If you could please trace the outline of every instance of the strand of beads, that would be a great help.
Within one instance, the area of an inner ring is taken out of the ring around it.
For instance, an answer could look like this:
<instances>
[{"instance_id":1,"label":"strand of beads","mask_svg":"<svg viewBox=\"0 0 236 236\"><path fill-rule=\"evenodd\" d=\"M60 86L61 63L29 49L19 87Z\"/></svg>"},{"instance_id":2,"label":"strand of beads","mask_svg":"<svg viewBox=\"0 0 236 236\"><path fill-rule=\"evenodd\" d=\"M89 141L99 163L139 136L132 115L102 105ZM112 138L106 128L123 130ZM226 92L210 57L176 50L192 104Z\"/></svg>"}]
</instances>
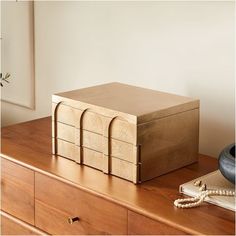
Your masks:
<instances>
[{"instance_id":1,"label":"strand of beads","mask_svg":"<svg viewBox=\"0 0 236 236\"><path fill-rule=\"evenodd\" d=\"M190 198L178 199L174 201L174 205L179 208L191 208L196 207L202 204L207 196L235 196L235 191L221 190L206 190L206 184L202 185L200 181L199 183L195 184L194 182L195 187L201 185L200 189L201 191L199 195L195 197Z\"/></svg>"},{"instance_id":2,"label":"strand of beads","mask_svg":"<svg viewBox=\"0 0 236 236\"><path fill-rule=\"evenodd\" d=\"M202 203L202 199L198 196L199 197L191 198L178 199L174 201L174 205L179 208L190 208L198 206Z\"/></svg>"}]
</instances>

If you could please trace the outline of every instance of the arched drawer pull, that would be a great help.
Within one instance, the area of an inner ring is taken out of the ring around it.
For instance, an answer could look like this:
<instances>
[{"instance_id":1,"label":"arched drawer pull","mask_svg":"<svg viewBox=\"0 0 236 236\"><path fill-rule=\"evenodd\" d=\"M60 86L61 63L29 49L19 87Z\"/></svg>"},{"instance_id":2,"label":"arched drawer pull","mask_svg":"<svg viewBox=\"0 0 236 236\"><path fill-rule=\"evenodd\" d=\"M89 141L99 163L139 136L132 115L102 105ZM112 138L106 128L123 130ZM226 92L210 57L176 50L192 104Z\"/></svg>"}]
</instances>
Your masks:
<instances>
[{"instance_id":1,"label":"arched drawer pull","mask_svg":"<svg viewBox=\"0 0 236 236\"><path fill-rule=\"evenodd\" d=\"M75 218L69 217L68 219L68 223L71 224L72 224L76 221L79 221L80 220L79 217L73 217Z\"/></svg>"}]
</instances>

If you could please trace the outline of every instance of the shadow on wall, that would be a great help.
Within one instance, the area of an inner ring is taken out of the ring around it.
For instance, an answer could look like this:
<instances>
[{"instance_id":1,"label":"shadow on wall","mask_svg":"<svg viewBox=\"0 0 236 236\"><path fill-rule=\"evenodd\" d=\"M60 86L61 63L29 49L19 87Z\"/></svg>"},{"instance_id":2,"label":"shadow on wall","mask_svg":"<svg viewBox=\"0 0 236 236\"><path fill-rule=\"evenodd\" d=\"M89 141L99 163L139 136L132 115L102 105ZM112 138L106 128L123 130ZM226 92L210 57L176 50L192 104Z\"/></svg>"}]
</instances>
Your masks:
<instances>
[{"instance_id":1,"label":"shadow on wall","mask_svg":"<svg viewBox=\"0 0 236 236\"><path fill-rule=\"evenodd\" d=\"M218 157L223 148L228 145L234 142L235 138L235 121L235 116L234 89L225 84L223 79L218 81L211 79L207 82L203 80L198 79L192 80L190 79L191 82L188 83L187 91L186 95L200 99L200 123L199 146L199 153L206 154L211 156ZM199 81L199 83L195 83L192 81ZM232 84L234 83L232 77Z\"/></svg>"},{"instance_id":2,"label":"shadow on wall","mask_svg":"<svg viewBox=\"0 0 236 236\"><path fill-rule=\"evenodd\" d=\"M200 121L200 137L199 135L200 143L199 141L200 150L199 150L202 154L206 153L211 156L218 157L220 153L223 149L226 146L234 142L234 131L235 129L233 125L227 124L225 123L227 122L219 122L219 120L213 119L215 118L210 119L206 117L202 117Z\"/></svg>"}]
</instances>

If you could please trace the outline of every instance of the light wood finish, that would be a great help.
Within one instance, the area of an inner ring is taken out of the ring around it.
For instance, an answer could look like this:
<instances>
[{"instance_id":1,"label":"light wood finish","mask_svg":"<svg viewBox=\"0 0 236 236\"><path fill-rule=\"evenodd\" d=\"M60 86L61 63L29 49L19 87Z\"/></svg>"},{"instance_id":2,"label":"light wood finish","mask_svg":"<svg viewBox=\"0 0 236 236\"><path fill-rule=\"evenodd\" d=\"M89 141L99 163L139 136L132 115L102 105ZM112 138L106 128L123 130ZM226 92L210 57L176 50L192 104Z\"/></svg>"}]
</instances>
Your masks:
<instances>
[{"instance_id":1,"label":"light wood finish","mask_svg":"<svg viewBox=\"0 0 236 236\"><path fill-rule=\"evenodd\" d=\"M53 102L57 103L61 101L62 98L66 98L66 102L72 100L79 101L77 108L82 108L84 111L84 105L94 105L90 109L98 108L100 115L104 108L122 113L126 113L128 118L130 116L138 117L138 123L142 123L146 122L170 115L199 107L199 101L190 98L172 94L157 91L133 86L119 83L110 83L71 91L70 92L60 93L53 96ZM76 107L76 103L72 103L72 106ZM110 116L109 112L107 116ZM119 117L119 114L115 115Z\"/></svg>"},{"instance_id":2,"label":"light wood finish","mask_svg":"<svg viewBox=\"0 0 236 236\"><path fill-rule=\"evenodd\" d=\"M1 167L2 171L1 182L1 209L6 212L19 218L30 224L34 224L34 172L27 168L18 165L12 162L2 158Z\"/></svg>"},{"instance_id":3,"label":"light wood finish","mask_svg":"<svg viewBox=\"0 0 236 236\"><path fill-rule=\"evenodd\" d=\"M58 122L66 124L80 128L79 120L77 120L77 117L80 117L82 113L82 111L78 109L74 109L73 107L63 104L63 103L59 105L58 107L56 103L52 103L52 114L54 114L56 113L55 110L57 109L57 115L56 119ZM54 116L53 119L54 121Z\"/></svg>"},{"instance_id":4,"label":"light wood finish","mask_svg":"<svg viewBox=\"0 0 236 236\"><path fill-rule=\"evenodd\" d=\"M131 235L185 235L186 233L175 228L169 226L165 224L153 220L149 218L131 211L128 211L128 234Z\"/></svg>"},{"instance_id":5,"label":"light wood finish","mask_svg":"<svg viewBox=\"0 0 236 236\"><path fill-rule=\"evenodd\" d=\"M129 162L127 162L123 160L117 158L111 157L111 162L111 166L110 173L118 177L131 181L135 183L137 183L138 180L137 169L135 165ZM106 157L109 158L110 158L110 157Z\"/></svg>"},{"instance_id":6,"label":"light wood finish","mask_svg":"<svg viewBox=\"0 0 236 236\"><path fill-rule=\"evenodd\" d=\"M130 123L125 120L123 120L119 118L115 118L112 122L110 129L110 137L114 139L122 141L136 145L137 143L137 129L136 125Z\"/></svg>"},{"instance_id":7,"label":"light wood finish","mask_svg":"<svg viewBox=\"0 0 236 236\"><path fill-rule=\"evenodd\" d=\"M102 135L104 131L103 132L104 121L103 117L102 117L98 114L89 110L85 112L83 118L83 129L86 130L93 132L95 132Z\"/></svg>"},{"instance_id":8,"label":"light wood finish","mask_svg":"<svg viewBox=\"0 0 236 236\"><path fill-rule=\"evenodd\" d=\"M24 166L44 175L50 176L59 181L64 182L82 191L87 192L108 201L112 202L132 211L171 227L189 234L220 235L234 235L235 231L235 217L234 212L206 203L199 207L185 210L175 208L172 201L184 195L178 193L179 185L213 171L217 169L217 160L200 154L199 162L185 167L141 184L136 185L113 176L105 175L101 172L89 167L79 165L74 162L59 156L55 156L51 154L51 118L45 118L8 127L2 129L2 137L1 141L2 145L1 156L18 164ZM52 186L45 186L45 192ZM31 134L33 129L34 135Z\"/></svg>"},{"instance_id":9,"label":"light wood finish","mask_svg":"<svg viewBox=\"0 0 236 236\"><path fill-rule=\"evenodd\" d=\"M94 168L103 171L104 169L103 163L111 162L110 172L111 174L116 176L133 182L137 182L138 177L138 173L137 168L134 167L132 163L123 160L115 157L109 157L101 153L87 148L83 148L83 152L84 156L83 164Z\"/></svg>"},{"instance_id":10,"label":"light wood finish","mask_svg":"<svg viewBox=\"0 0 236 236\"><path fill-rule=\"evenodd\" d=\"M99 86L53 95L53 115L54 123L53 128L54 142L53 153L61 155L68 158L103 171L104 173L111 174L115 171L115 175L135 183L140 183L197 161L198 154L199 104L198 100L136 87L117 83L112 83ZM79 153L73 150L77 148L71 146L71 153L66 146L65 151L62 155L64 145L60 140L61 139L68 141L79 147ZM88 148L103 154L92 153L97 157L92 160L85 156L84 148ZM125 163L114 158L116 158L120 159L131 163ZM59 122L62 122L73 126L67 126ZM116 163L112 163L113 158Z\"/></svg>"},{"instance_id":11,"label":"light wood finish","mask_svg":"<svg viewBox=\"0 0 236 236\"><path fill-rule=\"evenodd\" d=\"M177 114L174 116L169 116L155 121L151 123L146 123L138 126L138 139L141 146L140 151L140 162L142 163L141 174L141 180L147 180L157 176L159 176L168 172L179 168L183 166L183 164L187 165L197 161L198 157L198 145L199 109L192 110Z\"/></svg>"},{"instance_id":12,"label":"light wood finish","mask_svg":"<svg viewBox=\"0 0 236 236\"><path fill-rule=\"evenodd\" d=\"M86 147L95 150L99 152L103 152L103 149L107 148L103 146L103 136L99 134L84 130L82 132L82 137L81 137L83 141L82 144L83 147ZM105 141L104 145L106 145L107 146Z\"/></svg>"},{"instance_id":13,"label":"light wood finish","mask_svg":"<svg viewBox=\"0 0 236 236\"><path fill-rule=\"evenodd\" d=\"M88 193L82 191L78 189L41 174L36 173L35 180L35 198L36 196L35 216L36 226L52 234L70 234L75 234L73 233L82 234L92 233L101 234L127 234L127 210L124 208ZM75 222L75 227L68 225L67 221L69 217L79 217L80 219L78 223ZM59 214L54 213L53 207L58 213ZM45 186L50 186L50 188L45 188ZM61 225L58 230L57 225Z\"/></svg>"},{"instance_id":14,"label":"light wood finish","mask_svg":"<svg viewBox=\"0 0 236 236\"><path fill-rule=\"evenodd\" d=\"M66 157L72 160L76 160L76 156L78 158L80 156L80 152L79 147L75 145L72 143L59 139L57 139L57 151L58 155L65 157Z\"/></svg>"},{"instance_id":15,"label":"light wood finish","mask_svg":"<svg viewBox=\"0 0 236 236\"><path fill-rule=\"evenodd\" d=\"M57 136L58 138L72 143L76 143L76 132L77 134L76 130L78 129L76 129L72 126L68 125L58 122L57 123Z\"/></svg>"},{"instance_id":16,"label":"light wood finish","mask_svg":"<svg viewBox=\"0 0 236 236\"><path fill-rule=\"evenodd\" d=\"M117 140L113 139L111 139L110 142L110 156L119 158L126 161L136 164L137 162L137 147L131 144ZM107 155L108 155L108 153L104 153Z\"/></svg>"},{"instance_id":17,"label":"light wood finish","mask_svg":"<svg viewBox=\"0 0 236 236\"><path fill-rule=\"evenodd\" d=\"M99 170L103 170L103 154L100 152L95 151L87 148L83 148L83 163L88 166L95 168Z\"/></svg>"},{"instance_id":18,"label":"light wood finish","mask_svg":"<svg viewBox=\"0 0 236 236\"><path fill-rule=\"evenodd\" d=\"M0 213L1 217L1 235L47 235L46 233L14 217L6 213L1 211Z\"/></svg>"}]
</instances>

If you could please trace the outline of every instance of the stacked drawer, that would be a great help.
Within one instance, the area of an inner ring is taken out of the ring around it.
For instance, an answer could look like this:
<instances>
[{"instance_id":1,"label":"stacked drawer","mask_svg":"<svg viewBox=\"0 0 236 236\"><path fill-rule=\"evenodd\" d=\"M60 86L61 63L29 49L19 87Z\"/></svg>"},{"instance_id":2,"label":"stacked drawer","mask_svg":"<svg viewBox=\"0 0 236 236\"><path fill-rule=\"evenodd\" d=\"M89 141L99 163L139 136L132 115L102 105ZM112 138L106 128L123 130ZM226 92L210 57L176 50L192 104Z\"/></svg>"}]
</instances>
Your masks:
<instances>
[{"instance_id":1,"label":"stacked drawer","mask_svg":"<svg viewBox=\"0 0 236 236\"><path fill-rule=\"evenodd\" d=\"M76 109L73 109L72 107L61 104L57 109L56 123L54 123L54 119L52 124L53 132L52 130L53 142L53 148L55 148L58 150L54 150L57 154L68 158L69 159L76 160L78 159L80 155L80 151L78 146L79 144L79 132L80 132L78 124L76 124L76 113L75 115L76 111L80 117L80 111ZM53 110L55 110L55 104L53 104Z\"/></svg>"},{"instance_id":2,"label":"stacked drawer","mask_svg":"<svg viewBox=\"0 0 236 236\"><path fill-rule=\"evenodd\" d=\"M197 161L198 155L199 106L199 101L195 99L175 95L118 83L112 83L60 93L52 96L53 108L53 133L54 149L53 153L66 157L75 161L101 170L105 173L114 175L136 183L140 183L190 164Z\"/></svg>"},{"instance_id":3,"label":"stacked drawer","mask_svg":"<svg viewBox=\"0 0 236 236\"><path fill-rule=\"evenodd\" d=\"M123 235L127 234L127 209L121 206L90 193L43 174L39 173L10 161L1 158L2 170L2 174L1 181L2 189L1 193L0 230L3 235L48 235L44 232L54 235L81 235L94 234L99 235L106 234Z\"/></svg>"},{"instance_id":4,"label":"stacked drawer","mask_svg":"<svg viewBox=\"0 0 236 236\"><path fill-rule=\"evenodd\" d=\"M98 169L106 173L110 173L125 179L136 182L137 174L137 161L136 130L135 124L133 124L120 117L109 117L91 109L81 109L75 108L67 104L61 103L57 104L53 102L53 112L54 116L53 123L53 139L54 153L70 159L82 164Z\"/></svg>"}]
</instances>

